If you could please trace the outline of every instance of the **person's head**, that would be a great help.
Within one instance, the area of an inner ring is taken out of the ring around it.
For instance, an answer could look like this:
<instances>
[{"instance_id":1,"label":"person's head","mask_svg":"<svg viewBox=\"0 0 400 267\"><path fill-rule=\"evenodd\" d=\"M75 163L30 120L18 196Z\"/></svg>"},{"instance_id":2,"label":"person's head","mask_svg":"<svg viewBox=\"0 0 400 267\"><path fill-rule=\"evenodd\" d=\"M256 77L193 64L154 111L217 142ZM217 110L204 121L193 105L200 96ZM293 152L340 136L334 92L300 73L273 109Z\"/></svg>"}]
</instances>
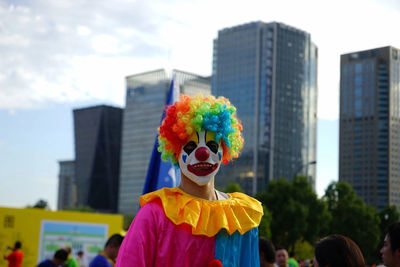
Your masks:
<instances>
[{"instance_id":1,"label":"person's head","mask_svg":"<svg viewBox=\"0 0 400 267\"><path fill-rule=\"evenodd\" d=\"M56 251L52 260L53 263L57 266L63 265L66 260L67 260L68 256L68 252L64 249L60 249Z\"/></svg>"},{"instance_id":2,"label":"person's head","mask_svg":"<svg viewBox=\"0 0 400 267\"><path fill-rule=\"evenodd\" d=\"M239 153L243 146L244 141L241 135L242 126L236 116L236 108L230 103L228 99L221 97L216 98L210 95L205 97L199 95L192 97L181 94L179 100L166 109L166 115L159 129L159 150L164 161L170 160L175 166L179 166L183 175L200 186L205 185L215 176L219 169L221 162L226 164L233 158L237 158Z\"/></svg>"},{"instance_id":3,"label":"person's head","mask_svg":"<svg viewBox=\"0 0 400 267\"><path fill-rule=\"evenodd\" d=\"M357 244L349 238L338 234L334 234L324 238L320 240L317 244L315 248L315 252L314 265L316 267L365 267L365 263L364 258Z\"/></svg>"},{"instance_id":4,"label":"person's head","mask_svg":"<svg viewBox=\"0 0 400 267\"><path fill-rule=\"evenodd\" d=\"M70 247L66 247L65 250L68 254L68 256L71 252L72 251Z\"/></svg>"},{"instance_id":5,"label":"person's head","mask_svg":"<svg viewBox=\"0 0 400 267\"><path fill-rule=\"evenodd\" d=\"M381 248L380 252L382 255L382 259L385 266L390 267L396 266L400 266L400 223L398 222L399 223L394 223L390 225L389 225L387 233L385 238L383 247Z\"/></svg>"},{"instance_id":6,"label":"person's head","mask_svg":"<svg viewBox=\"0 0 400 267\"><path fill-rule=\"evenodd\" d=\"M119 234L114 234L108 239L105 245L105 249L104 250L108 258L109 258L114 261L116 260L120 246L121 246L123 240L123 236Z\"/></svg>"},{"instance_id":7,"label":"person's head","mask_svg":"<svg viewBox=\"0 0 400 267\"><path fill-rule=\"evenodd\" d=\"M16 241L14 247L14 249L21 249L22 245L23 244L19 241Z\"/></svg>"},{"instance_id":8,"label":"person's head","mask_svg":"<svg viewBox=\"0 0 400 267\"><path fill-rule=\"evenodd\" d=\"M286 249L282 248L278 248L276 251L276 261L279 267L280 266L287 266L288 257L288 253Z\"/></svg>"},{"instance_id":9,"label":"person's head","mask_svg":"<svg viewBox=\"0 0 400 267\"><path fill-rule=\"evenodd\" d=\"M77 252L77 256L80 258L82 258L84 254L85 253L81 250Z\"/></svg>"},{"instance_id":10,"label":"person's head","mask_svg":"<svg viewBox=\"0 0 400 267\"><path fill-rule=\"evenodd\" d=\"M267 239L263 237L259 237L259 248L260 262L260 266L264 266L273 265L275 261L275 248L273 244Z\"/></svg>"}]
</instances>

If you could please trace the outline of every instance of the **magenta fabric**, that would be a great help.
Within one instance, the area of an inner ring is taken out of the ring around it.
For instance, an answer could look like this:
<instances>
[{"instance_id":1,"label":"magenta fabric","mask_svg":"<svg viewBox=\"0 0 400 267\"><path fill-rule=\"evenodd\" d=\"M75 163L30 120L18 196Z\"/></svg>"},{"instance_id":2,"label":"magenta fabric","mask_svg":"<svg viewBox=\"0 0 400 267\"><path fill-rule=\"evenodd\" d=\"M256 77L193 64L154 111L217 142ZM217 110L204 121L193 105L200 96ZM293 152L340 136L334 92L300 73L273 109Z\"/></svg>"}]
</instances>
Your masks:
<instances>
[{"instance_id":1,"label":"magenta fabric","mask_svg":"<svg viewBox=\"0 0 400 267\"><path fill-rule=\"evenodd\" d=\"M126 267L159 266L168 267L166 266L187 267L206 266L210 261L214 259L215 251L215 237L209 237L201 235L192 235L190 226L186 224L178 225L173 224L165 215L160 200L156 200L145 205L139 211L131 225L126 235L122 244L117 258L116 267Z\"/></svg>"}]
</instances>

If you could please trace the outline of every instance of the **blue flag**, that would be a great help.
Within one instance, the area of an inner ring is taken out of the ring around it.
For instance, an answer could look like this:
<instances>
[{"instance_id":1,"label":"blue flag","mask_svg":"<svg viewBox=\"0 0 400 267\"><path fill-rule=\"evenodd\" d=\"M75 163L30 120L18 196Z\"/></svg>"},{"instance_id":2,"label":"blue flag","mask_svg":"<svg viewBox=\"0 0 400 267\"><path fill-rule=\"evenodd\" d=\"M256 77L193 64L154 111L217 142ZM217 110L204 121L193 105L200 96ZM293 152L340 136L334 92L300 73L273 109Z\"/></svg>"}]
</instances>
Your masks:
<instances>
[{"instance_id":1,"label":"blue flag","mask_svg":"<svg viewBox=\"0 0 400 267\"><path fill-rule=\"evenodd\" d=\"M180 173L179 169L175 168L173 164L169 161L165 162L161 160L161 153L157 150L158 146L158 134L157 134L154 145L148 169L145 184L143 190L143 194L145 194L159 189L165 187L174 187L180 185ZM166 103L164 107L161 119L160 126L166 114L166 109L167 105L173 105L175 101L177 101L179 93L179 87L174 83L175 75L171 81L167 98Z\"/></svg>"}]
</instances>

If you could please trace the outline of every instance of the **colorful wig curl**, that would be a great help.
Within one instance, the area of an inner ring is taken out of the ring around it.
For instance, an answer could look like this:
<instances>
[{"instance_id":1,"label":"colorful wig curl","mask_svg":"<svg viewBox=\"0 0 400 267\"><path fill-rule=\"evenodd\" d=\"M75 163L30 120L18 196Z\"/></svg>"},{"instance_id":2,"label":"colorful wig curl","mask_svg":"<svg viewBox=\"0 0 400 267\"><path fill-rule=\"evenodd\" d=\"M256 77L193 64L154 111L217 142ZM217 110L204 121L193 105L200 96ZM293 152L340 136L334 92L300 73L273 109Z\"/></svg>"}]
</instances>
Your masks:
<instances>
[{"instance_id":1,"label":"colorful wig curl","mask_svg":"<svg viewBox=\"0 0 400 267\"><path fill-rule=\"evenodd\" d=\"M242 126L236 116L236 108L230 103L228 99L221 97L216 98L210 95L205 97L198 95L194 97L190 97L186 95L180 95L179 100L172 105L167 107L166 115L159 129L159 144L158 151L162 154L161 156L164 161L170 160L177 166L178 160L182 148L188 141L190 137L195 131L199 132L205 130L215 132L215 137L217 142L221 141L223 152L222 163L227 164L233 158L237 158L243 146L244 140L241 135Z\"/></svg>"}]
</instances>

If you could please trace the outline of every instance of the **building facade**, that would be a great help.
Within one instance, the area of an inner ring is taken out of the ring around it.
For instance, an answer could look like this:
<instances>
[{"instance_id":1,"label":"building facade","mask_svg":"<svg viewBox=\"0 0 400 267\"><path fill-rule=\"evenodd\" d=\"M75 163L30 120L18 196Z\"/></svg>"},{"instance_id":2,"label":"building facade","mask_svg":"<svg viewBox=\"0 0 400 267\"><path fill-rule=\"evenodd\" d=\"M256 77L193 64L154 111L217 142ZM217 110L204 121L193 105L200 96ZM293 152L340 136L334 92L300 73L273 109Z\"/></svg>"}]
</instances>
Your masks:
<instances>
[{"instance_id":1,"label":"building facade","mask_svg":"<svg viewBox=\"0 0 400 267\"><path fill-rule=\"evenodd\" d=\"M210 78L197 75L173 69L172 76L168 76L164 69L157 70L133 75L126 77L127 88L126 99L126 106L124 111L121 162L121 169L119 191L119 212L123 214L135 214L139 208L139 204L138 200L142 193L149 163L157 132L160 122L168 91L170 85L171 77L175 75L175 85L178 85L180 93L191 95L195 95L201 93L204 95L210 93Z\"/></svg>"},{"instance_id":2,"label":"building facade","mask_svg":"<svg viewBox=\"0 0 400 267\"><path fill-rule=\"evenodd\" d=\"M58 193L57 210L61 210L73 207L75 207L77 202L77 197L75 177L75 161L59 161L59 172L58 189Z\"/></svg>"},{"instance_id":3,"label":"building facade","mask_svg":"<svg viewBox=\"0 0 400 267\"><path fill-rule=\"evenodd\" d=\"M254 22L220 30L217 37L214 41L212 93L218 96L225 96L237 107L239 119L242 121L245 144L242 152L238 159L226 166L222 166L215 183L222 188L230 182L238 182L247 194L254 194L265 189L269 181L273 179L284 178L291 180L295 175L304 175L308 177L311 185L315 188L316 166L317 89L317 47L312 43L310 34L298 29L279 23Z\"/></svg>"},{"instance_id":4,"label":"building facade","mask_svg":"<svg viewBox=\"0 0 400 267\"><path fill-rule=\"evenodd\" d=\"M400 50L393 47L384 47L375 49L350 53L341 56L340 103L340 133L339 156L339 179L350 183L359 197L363 198L366 204L382 209L385 205L395 205L400 208Z\"/></svg>"},{"instance_id":5,"label":"building facade","mask_svg":"<svg viewBox=\"0 0 400 267\"><path fill-rule=\"evenodd\" d=\"M75 148L75 165L77 192L77 206L88 206L97 211L104 212L113 213L117 212L118 204L118 191L121 141L122 117L122 109L103 105L73 110L74 118Z\"/></svg>"}]
</instances>

